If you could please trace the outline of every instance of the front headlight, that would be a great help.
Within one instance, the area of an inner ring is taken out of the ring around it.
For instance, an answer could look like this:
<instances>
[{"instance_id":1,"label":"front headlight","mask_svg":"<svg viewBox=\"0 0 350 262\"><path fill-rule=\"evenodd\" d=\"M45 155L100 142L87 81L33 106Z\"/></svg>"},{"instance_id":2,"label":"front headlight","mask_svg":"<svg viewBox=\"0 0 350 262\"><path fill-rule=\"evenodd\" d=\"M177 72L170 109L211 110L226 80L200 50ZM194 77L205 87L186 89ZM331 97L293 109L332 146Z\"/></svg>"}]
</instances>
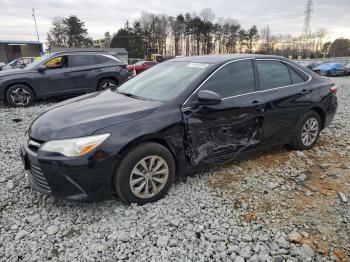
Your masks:
<instances>
[{"instance_id":1,"label":"front headlight","mask_svg":"<svg viewBox=\"0 0 350 262\"><path fill-rule=\"evenodd\" d=\"M57 140L48 141L41 146L40 150L47 152L52 152L61 154L65 156L71 157L84 155L92 150L98 146L106 139L111 135L109 134L103 134L99 135L96 135L85 137Z\"/></svg>"}]
</instances>

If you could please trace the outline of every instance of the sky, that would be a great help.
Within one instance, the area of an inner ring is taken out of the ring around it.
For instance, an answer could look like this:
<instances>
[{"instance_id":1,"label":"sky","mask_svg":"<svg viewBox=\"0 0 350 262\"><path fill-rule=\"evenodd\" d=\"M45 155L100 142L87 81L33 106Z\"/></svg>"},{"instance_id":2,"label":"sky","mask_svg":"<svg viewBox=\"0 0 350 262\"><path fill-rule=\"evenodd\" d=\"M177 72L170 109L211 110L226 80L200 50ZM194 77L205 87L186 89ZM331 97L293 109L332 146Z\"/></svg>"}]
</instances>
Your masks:
<instances>
[{"instance_id":1,"label":"sky","mask_svg":"<svg viewBox=\"0 0 350 262\"><path fill-rule=\"evenodd\" d=\"M179 13L198 13L204 8L211 8L217 17L232 18L237 19L244 29L256 24L260 29L269 25L272 34L285 34L300 35L303 25L306 0L203 0L199 1L193 0L83 0L0 0L0 40L36 40L35 28L32 13L32 7L35 11L40 39L44 42L53 17L67 17L74 14L84 21L90 36L95 39L102 38L106 31L113 33L123 26L126 20L133 21L139 17L142 11L147 11L155 13L162 13L173 16ZM320 28L325 28L329 31L328 41L340 37L350 38L350 0L313 0L313 10L311 24L311 28L315 31Z\"/></svg>"}]
</instances>

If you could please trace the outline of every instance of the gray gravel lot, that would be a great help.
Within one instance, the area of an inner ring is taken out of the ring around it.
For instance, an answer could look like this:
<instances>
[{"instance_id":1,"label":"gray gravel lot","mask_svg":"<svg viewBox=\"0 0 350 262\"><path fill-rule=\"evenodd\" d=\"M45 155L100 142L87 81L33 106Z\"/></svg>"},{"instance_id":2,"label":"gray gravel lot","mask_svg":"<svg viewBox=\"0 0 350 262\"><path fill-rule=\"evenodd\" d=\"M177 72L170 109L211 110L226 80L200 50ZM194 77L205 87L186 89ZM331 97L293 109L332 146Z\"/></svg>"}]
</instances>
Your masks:
<instances>
[{"instance_id":1,"label":"gray gravel lot","mask_svg":"<svg viewBox=\"0 0 350 262\"><path fill-rule=\"evenodd\" d=\"M54 102L42 102L26 109L8 108L0 104L0 160L0 261L58 261L114 261L119 260L142 261L315 261L350 261L350 203L341 203L337 196L338 190L350 194L350 77L332 78L337 83L339 104L338 113L334 122L328 129L323 131L316 147L306 152L296 152L285 148L220 168L215 168L204 174L198 174L174 185L165 198L155 203L139 206L127 206L116 200L87 204L62 201L35 192L26 185L19 155L19 148L24 131L35 118Z\"/></svg>"}]
</instances>

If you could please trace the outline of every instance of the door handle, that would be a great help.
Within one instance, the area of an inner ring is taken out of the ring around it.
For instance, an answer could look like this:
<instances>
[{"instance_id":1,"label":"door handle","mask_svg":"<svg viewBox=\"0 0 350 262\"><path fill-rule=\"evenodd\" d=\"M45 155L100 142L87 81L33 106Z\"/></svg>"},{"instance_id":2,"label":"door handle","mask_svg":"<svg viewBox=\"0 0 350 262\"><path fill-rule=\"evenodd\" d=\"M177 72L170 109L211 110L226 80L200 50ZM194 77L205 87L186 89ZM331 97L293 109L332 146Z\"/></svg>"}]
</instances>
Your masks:
<instances>
[{"instance_id":1,"label":"door handle","mask_svg":"<svg viewBox=\"0 0 350 262\"><path fill-rule=\"evenodd\" d=\"M313 91L311 90L304 89L299 93L304 94L310 93Z\"/></svg>"},{"instance_id":2,"label":"door handle","mask_svg":"<svg viewBox=\"0 0 350 262\"><path fill-rule=\"evenodd\" d=\"M70 73L64 73L63 76L68 77L66 76L70 76Z\"/></svg>"},{"instance_id":3,"label":"door handle","mask_svg":"<svg viewBox=\"0 0 350 262\"><path fill-rule=\"evenodd\" d=\"M102 69L97 69L93 71L96 72L97 72L97 73L102 71Z\"/></svg>"},{"instance_id":4,"label":"door handle","mask_svg":"<svg viewBox=\"0 0 350 262\"><path fill-rule=\"evenodd\" d=\"M255 100L251 103L254 105L260 104L259 103L259 101Z\"/></svg>"}]
</instances>

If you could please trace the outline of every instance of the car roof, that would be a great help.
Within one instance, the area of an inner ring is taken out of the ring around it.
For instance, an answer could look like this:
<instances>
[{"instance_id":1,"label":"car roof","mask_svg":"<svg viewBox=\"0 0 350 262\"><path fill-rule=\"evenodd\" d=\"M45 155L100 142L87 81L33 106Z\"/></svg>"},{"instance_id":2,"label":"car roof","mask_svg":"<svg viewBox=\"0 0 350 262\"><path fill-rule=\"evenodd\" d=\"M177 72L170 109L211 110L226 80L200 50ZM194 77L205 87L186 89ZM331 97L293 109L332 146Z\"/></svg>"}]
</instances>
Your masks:
<instances>
[{"instance_id":1,"label":"car roof","mask_svg":"<svg viewBox=\"0 0 350 262\"><path fill-rule=\"evenodd\" d=\"M284 57L272 55L247 54L225 54L223 55L207 55L195 56L177 57L171 60L172 61L178 61L199 63L203 63L216 64L234 60L243 59L254 58L275 59L279 59L286 60Z\"/></svg>"},{"instance_id":2,"label":"car roof","mask_svg":"<svg viewBox=\"0 0 350 262\"><path fill-rule=\"evenodd\" d=\"M62 51L58 52L53 52L49 54L54 55L72 55L81 54L85 55L89 54L100 55L113 55L113 53L102 51Z\"/></svg>"}]
</instances>

